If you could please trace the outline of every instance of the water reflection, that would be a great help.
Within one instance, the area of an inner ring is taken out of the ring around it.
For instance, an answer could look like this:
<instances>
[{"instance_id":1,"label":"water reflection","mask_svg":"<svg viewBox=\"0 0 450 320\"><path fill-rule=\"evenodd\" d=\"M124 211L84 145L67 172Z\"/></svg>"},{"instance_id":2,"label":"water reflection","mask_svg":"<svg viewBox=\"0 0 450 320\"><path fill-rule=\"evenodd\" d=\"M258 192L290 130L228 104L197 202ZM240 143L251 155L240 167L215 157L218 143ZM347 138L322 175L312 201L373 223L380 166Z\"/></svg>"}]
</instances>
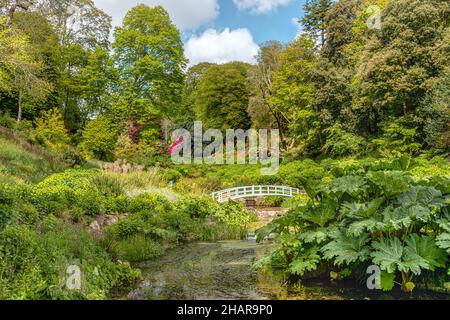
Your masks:
<instances>
[{"instance_id":1,"label":"water reflection","mask_svg":"<svg viewBox=\"0 0 450 320\"><path fill-rule=\"evenodd\" d=\"M172 251L160 259L143 263L137 266L142 269L145 281L125 298L140 300L213 300L217 299L230 300L254 300L277 299L313 300L376 299L408 299L412 296L391 296L383 293L365 290L353 284L335 283L328 281L303 282L303 285L291 286L282 285L280 279L268 274L254 272L251 267L255 261L267 255L271 249L271 245L261 245L253 241L223 241L215 243L197 243ZM449 299L447 295L415 293L412 298L429 299Z\"/></svg>"}]
</instances>

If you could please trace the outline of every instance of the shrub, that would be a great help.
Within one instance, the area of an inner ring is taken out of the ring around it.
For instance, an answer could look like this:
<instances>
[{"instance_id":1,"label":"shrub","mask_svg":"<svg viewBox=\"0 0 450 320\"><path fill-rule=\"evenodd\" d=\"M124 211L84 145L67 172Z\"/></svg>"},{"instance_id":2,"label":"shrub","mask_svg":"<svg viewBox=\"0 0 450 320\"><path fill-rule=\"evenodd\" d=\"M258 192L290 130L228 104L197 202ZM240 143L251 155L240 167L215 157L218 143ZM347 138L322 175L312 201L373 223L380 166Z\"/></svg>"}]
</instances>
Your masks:
<instances>
[{"instance_id":1,"label":"shrub","mask_svg":"<svg viewBox=\"0 0 450 320\"><path fill-rule=\"evenodd\" d=\"M345 131L340 124L337 124L332 127L326 130L327 136L327 140L325 144L322 149L323 152L331 156L335 157L339 157L351 155L356 155L364 153L364 150L366 146L366 142L364 138L355 134Z\"/></svg>"},{"instance_id":2,"label":"shrub","mask_svg":"<svg viewBox=\"0 0 450 320\"><path fill-rule=\"evenodd\" d=\"M67 148L63 153L61 157L61 158L65 163L73 168L79 166L83 166L86 162L82 155L79 152L72 148Z\"/></svg>"},{"instance_id":3,"label":"shrub","mask_svg":"<svg viewBox=\"0 0 450 320\"><path fill-rule=\"evenodd\" d=\"M91 236L86 232L75 227L64 223L53 217L48 217L40 225L37 231L25 226L8 226L0 235L0 284L3 288L0 292L0 298L5 299L105 299L114 290L128 284L133 283L140 277L140 273L125 264L116 264L111 262L105 251L93 241ZM65 286L65 278L67 267L71 265L78 265L82 272L82 287L80 291L69 291Z\"/></svg>"},{"instance_id":4,"label":"shrub","mask_svg":"<svg viewBox=\"0 0 450 320\"><path fill-rule=\"evenodd\" d=\"M130 160L135 159L138 154L138 150L137 147L129 136L129 134L124 134L120 135L115 146L114 153L115 158L118 159L123 159Z\"/></svg>"},{"instance_id":5,"label":"shrub","mask_svg":"<svg viewBox=\"0 0 450 320\"><path fill-rule=\"evenodd\" d=\"M30 191L30 186L26 184L21 180L16 178L4 175L0 173L0 232L7 225L15 223L19 221L26 221L30 222L35 220L36 216L36 210L25 201L26 195Z\"/></svg>"},{"instance_id":6,"label":"shrub","mask_svg":"<svg viewBox=\"0 0 450 320\"><path fill-rule=\"evenodd\" d=\"M12 118L8 112L5 113L0 113L0 126L3 127L10 129L14 129L17 123L16 119Z\"/></svg>"},{"instance_id":7,"label":"shrub","mask_svg":"<svg viewBox=\"0 0 450 320\"><path fill-rule=\"evenodd\" d=\"M56 109L51 110L42 112L41 116L35 120L35 125L36 127L34 133L36 141L53 152L59 156L61 156L66 152L69 147L70 139L62 117L60 112Z\"/></svg>"},{"instance_id":8,"label":"shrub","mask_svg":"<svg viewBox=\"0 0 450 320\"><path fill-rule=\"evenodd\" d=\"M175 207L178 212L183 212L181 213L186 214L191 218L201 218L203 219L212 216L213 210L210 201L198 198L189 197L176 202Z\"/></svg>"},{"instance_id":9,"label":"shrub","mask_svg":"<svg viewBox=\"0 0 450 320\"><path fill-rule=\"evenodd\" d=\"M277 233L278 247L266 261L272 268L280 269L288 275L304 276L327 264L330 270L352 270L355 277L358 269L372 264L379 265L382 270L382 286L387 292L393 288L395 281L401 283L403 291L411 292L416 278L418 282L425 271L449 270L449 253L450 221L448 201L450 176L427 177L427 179L414 178L410 170L416 166L409 157L401 157L390 161L385 161L361 166L352 164L344 170L338 169L339 176L330 176L328 183L312 183L307 180L300 180L308 194L307 204L293 206L285 216L276 220L258 231L259 240L272 233ZM324 162L325 170L335 170L336 166L329 162ZM320 178L313 175L313 180Z\"/></svg>"},{"instance_id":10,"label":"shrub","mask_svg":"<svg viewBox=\"0 0 450 320\"><path fill-rule=\"evenodd\" d=\"M147 212L145 213L163 214L173 208L167 199L161 196L153 194L149 194L145 193L147 194L142 194L135 197L131 199L129 209L130 213Z\"/></svg>"},{"instance_id":11,"label":"shrub","mask_svg":"<svg viewBox=\"0 0 450 320\"><path fill-rule=\"evenodd\" d=\"M129 237L133 236L141 232L145 229L145 225L144 222L138 219L132 218L134 219L125 219L121 220L113 225L109 230L112 236L116 239L125 239Z\"/></svg>"},{"instance_id":12,"label":"shrub","mask_svg":"<svg viewBox=\"0 0 450 320\"><path fill-rule=\"evenodd\" d=\"M78 147L80 152L84 158L89 159L96 158L100 160L108 161L113 159L113 151L115 146L118 133L116 128L111 120L106 116L100 116L95 119L90 121L85 128L82 135L82 140Z\"/></svg>"},{"instance_id":13,"label":"shrub","mask_svg":"<svg viewBox=\"0 0 450 320\"><path fill-rule=\"evenodd\" d=\"M117 242L111 247L111 251L116 258L132 262L138 262L148 260L160 256L164 253L164 249L161 245L154 241L144 236L140 235L136 235Z\"/></svg>"},{"instance_id":14,"label":"shrub","mask_svg":"<svg viewBox=\"0 0 450 320\"><path fill-rule=\"evenodd\" d=\"M412 155L416 155L421 151L422 147L421 143L419 141L419 133L413 120L406 117L399 118L394 118L389 120L383 127L383 133L381 138L375 139L373 141L378 147L381 150L391 150Z\"/></svg>"},{"instance_id":15,"label":"shrub","mask_svg":"<svg viewBox=\"0 0 450 320\"><path fill-rule=\"evenodd\" d=\"M93 176L98 175L98 170L68 170L63 173L53 175L34 186L31 199L34 204L43 212L50 214L57 214L66 209L70 211L75 211L79 208L83 213L92 215L104 212L104 197L97 186L91 180Z\"/></svg>"}]
</instances>

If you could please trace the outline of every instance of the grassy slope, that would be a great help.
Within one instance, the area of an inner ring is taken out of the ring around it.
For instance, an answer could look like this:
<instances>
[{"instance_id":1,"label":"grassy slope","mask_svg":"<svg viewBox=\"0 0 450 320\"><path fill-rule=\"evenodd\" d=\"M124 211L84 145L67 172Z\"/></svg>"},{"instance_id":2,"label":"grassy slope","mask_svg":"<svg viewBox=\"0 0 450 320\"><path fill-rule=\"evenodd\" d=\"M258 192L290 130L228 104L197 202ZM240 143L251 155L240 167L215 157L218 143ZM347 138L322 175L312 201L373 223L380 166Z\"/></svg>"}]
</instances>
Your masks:
<instances>
[{"instance_id":1,"label":"grassy slope","mask_svg":"<svg viewBox=\"0 0 450 320\"><path fill-rule=\"evenodd\" d=\"M0 128L0 173L14 176L22 179L28 182L33 183L39 182L51 174L64 171L67 167L66 165L58 161L45 151L35 146L31 145L19 138Z\"/></svg>"}]
</instances>

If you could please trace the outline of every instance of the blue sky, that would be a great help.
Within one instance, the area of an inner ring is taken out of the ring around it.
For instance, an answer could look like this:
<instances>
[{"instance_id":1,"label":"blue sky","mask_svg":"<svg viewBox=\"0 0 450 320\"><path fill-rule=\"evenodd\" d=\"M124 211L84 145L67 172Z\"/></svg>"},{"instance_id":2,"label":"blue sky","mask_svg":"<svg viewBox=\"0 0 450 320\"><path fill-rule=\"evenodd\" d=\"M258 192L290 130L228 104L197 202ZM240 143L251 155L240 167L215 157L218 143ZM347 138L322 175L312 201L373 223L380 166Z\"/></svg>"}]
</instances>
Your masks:
<instances>
[{"instance_id":1,"label":"blue sky","mask_svg":"<svg viewBox=\"0 0 450 320\"><path fill-rule=\"evenodd\" d=\"M151 6L160 5L166 9L174 22L180 30L185 44L185 53L191 65L203 62L225 63L232 61L242 61L254 64L254 57L258 52L260 43L270 40L277 40L286 43L293 40L299 32L299 27L296 23L303 14L303 7L305 0L94 0L97 6L113 17L113 25L120 25L123 17L128 10L140 3Z\"/></svg>"},{"instance_id":2,"label":"blue sky","mask_svg":"<svg viewBox=\"0 0 450 320\"><path fill-rule=\"evenodd\" d=\"M273 11L261 14L253 14L249 11L239 10L232 0L220 0L220 15L214 23L214 27L220 29L224 29L228 27L232 29L242 28L246 28L250 31L254 38L256 43L260 44L268 40L278 40L282 42L288 42L295 38L298 31L297 27L293 24L292 19L301 17L303 14L303 4L306 0L297 0L291 1L288 5L279 7Z\"/></svg>"}]
</instances>

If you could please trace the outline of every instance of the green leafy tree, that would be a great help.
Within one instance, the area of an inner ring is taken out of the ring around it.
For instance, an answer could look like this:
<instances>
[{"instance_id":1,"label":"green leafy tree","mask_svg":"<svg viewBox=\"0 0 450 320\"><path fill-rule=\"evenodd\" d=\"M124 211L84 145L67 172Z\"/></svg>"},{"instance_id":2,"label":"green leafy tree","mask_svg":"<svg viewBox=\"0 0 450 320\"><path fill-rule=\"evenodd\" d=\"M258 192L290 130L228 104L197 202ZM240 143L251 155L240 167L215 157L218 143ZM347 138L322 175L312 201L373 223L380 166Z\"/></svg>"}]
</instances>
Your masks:
<instances>
[{"instance_id":1,"label":"green leafy tree","mask_svg":"<svg viewBox=\"0 0 450 320\"><path fill-rule=\"evenodd\" d=\"M46 111L42 112L41 116L35 120L35 137L38 142L42 145L56 153L56 154L61 155L67 150L71 141L64 123L61 113L56 109Z\"/></svg>"},{"instance_id":2,"label":"green leafy tree","mask_svg":"<svg viewBox=\"0 0 450 320\"><path fill-rule=\"evenodd\" d=\"M96 7L93 0L49 0L39 2L36 7L37 12L48 19L55 26L55 30L59 33L59 38L62 45L67 46L76 43L82 45L86 49L93 49L99 46L106 49L109 45L109 39L111 28L111 22L112 18L100 9Z\"/></svg>"},{"instance_id":3,"label":"green leafy tree","mask_svg":"<svg viewBox=\"0 0 450 320\"><path fill-rule=\"evenodd\" d=\"M327 27L325 18L328 11L331 7L333 3L333 0L307 0L304 8L305 14L301 21L304 26L305 30L311 35L320 39L320 42L322 46L325 44L326 38L326 29Z\"/></svg>"},{"instance_id":4,"label":"green leafy tree","mask_svg":"<svg viewBox=\"0 0 450 320\"><path fill-rule=\"evenodd\" d=\"M88 122L88 123L83 131L81 142L78 146L80 153L87 159L91 159L95 158L106 161L114 160L113 154L118 136L118 130L112 119L107 116L102 115Z\"/></svg>"},{"instance_id":5,"label":"green leafy tree","mask_svg":"<svg viewBox=\"0 0 450 320\"><path fill-rule=\"evenodd\" d=\"M117 70L114 65L109 52L101 47L96 47L93 51L88 54L86 65L85 67L81 69L80 79L81 95L83 102L80 107L83 118L86 122L89 116L105 113L110 110L112 104L114 88L117 83Z\"/></svg>"},{"instance_id":6,"label":"green leafy tree","mask_svg":"<svg viewBox=\"0 0 450 320\"><path fill-rule=\"evenodd\" d=\"M301 148L300 152L313 152L320 140L319 124L313 103L314 91L314 84L311 77L312 71L316 66L317 61L315 41L307 35L303 35L295 40L286 47L278 56L279 69L274 72L272 86L273 84L273 93L269 100L269 104L278 108L286 121L288 131L285 135L289 138L291 147L297 143Z\"/></svg>"},{"instance_id":7,"label":"green leafy tree","mask_svg":"<svg viewBox=\"0 0 450 320\"><path fill-rule=\"evenodd\" d=\"M182 100L181 109L177 111L174 120L179 120L179 122L185 122L191 120L195 120L195 96L199 84L203 75L208 69L214 65L210 63L201 63L196 65L189 68L187 72L184 86L183 91L183 96Z\"/></svg>"},{"instance_id":8,"label":"green leafy tree","mask_svg":"<svg viewBox=\"0 0 450 320\"><path fill-rule=\"evenodd\" d=\"M435 149L450 152L450 89L450 71L447 69L436 84L431 90L423 102L417 113L418 117L420 117L424 132L424 138L427 145Z\"/></svg>"},{"instance_id":9,"label":"green leafy tree","mask_svg":"<svg viewBox=\"0 0 450 320\"><path fill-rule=\"evenodd\" d=\"M46 80L42 73L44 68L43 64L29 40L27 36L21 31L14 28L1 26L0 29L0 87L9 94L13 94L17 96L17 121L21 122L24 105L24 103L43 99L48 95L51 90L51 86Z\"/></svg>"},{"instance_id":10,"label":"green leafy tree","mask_svg":"<svg viewBox=\"0 0 450 320\"><path fill-rule=\"evenodd\" d=\"M206 128L212 128L225 130L229 128L244 129L250 128L251 124L247 111L249 100L249 91L247 83L247 77L250 66L244 63L236 62L222 65L211 66L203 75L198 85L195 95L195 108L197 119L201 120Z\"/></svg>"},{"instance_id":11,"label":"green leafy tree","mask_svg":"<svg viewBox=\"0 0 450 320\"><path fill-rule=\"evenodd\" d=\"M275 73L279 70L279 55L283 49L283 45L276 41L269 41L261 46L260 50L257 57L257 66L251 69L249 76L251 92L251 97L249 101L249 114L252 118L252 124L258 128L261 127L272 128L275 121L280 133L280 137L282 145L285 149L285 133L286 121L285 116L281 111L280 106L268 103L274 92L273 82Z\"/></svg>"},{"instance_id":12,"label":"green leafy tree","mask_svg":"<svg viewBox=\"0 0 450 320\"><path fill-rule=\"evenodd\" d=\"M114 112L126 122L131 121L138 127L156 126L160 124L162 119L171 116L178 108L180 104L185 76L183 72L186 62L179 30L174 25L165 9L160 6L152 8L142 4L135 7L128 12L123 21L123 25L115 29L113 46L115 63L119 71L119 91L120 99L114 106Z\"/></svg>"},{"instance_id":13,"label":"green leafy tree","mask_svg":"<svg viewBox=\"0 0 450 320\"><path fill-rule=\"evenodd\" d=\"M362 63L356 77L358 91L356 106L365 112L374 114L370 119L372 128L377 128L378 124L390 116L396 116L405 115L416 110L439 76L447 62L449 44L448 39L448 19L449 9L447 1L437 0L401 0L397 1L389 1L383 13L382 20L382 30L373 32L372 36L368 40L363 54L361 58Z\"/></svg>"}]
</instances>

